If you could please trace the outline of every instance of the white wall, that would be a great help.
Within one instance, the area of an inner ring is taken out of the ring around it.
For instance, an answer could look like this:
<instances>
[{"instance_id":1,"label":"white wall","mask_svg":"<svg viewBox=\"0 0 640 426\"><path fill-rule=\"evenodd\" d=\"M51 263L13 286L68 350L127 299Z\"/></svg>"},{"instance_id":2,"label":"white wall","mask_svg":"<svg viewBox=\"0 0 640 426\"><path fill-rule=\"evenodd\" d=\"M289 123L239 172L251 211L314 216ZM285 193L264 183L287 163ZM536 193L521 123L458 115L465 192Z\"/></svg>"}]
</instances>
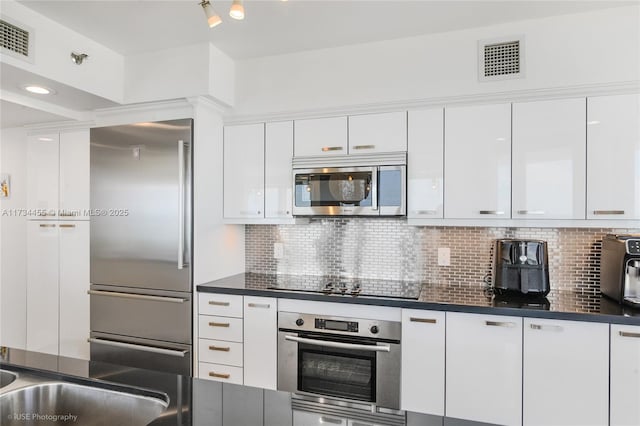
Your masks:
<instances>
[{"instance_id":1,"label":"white wall","mask_svg":"<svg viewBox=\"0 0 640 426\"><path fill-rule=\"evenodd\" d=\"M372 104L521 91L634 81L640 80L640 7L632 6L572 15L559 16L445 33L245 60L236 63L236 105L230 116L258 117L279 112L318 111ZM495 82L478 82L478 40L520 35L525 37L525 78Z\"/></svg>"},{"instance_id":2,"label":"white wall","mask_svg":"<svg viewBox=\"0 0 640 426\"><path fill-rule=\"evenodd\" d=\"M26 134L24 130L19 128L12 129L2 129L0 136L0 173L9 173L11 180L11 193L9 199L0 199L0 344L20 348L24 348L26 344L26 216L8 216L9 212L13 209L24 209L26 205Z\"/></svg>"}]
</instances>

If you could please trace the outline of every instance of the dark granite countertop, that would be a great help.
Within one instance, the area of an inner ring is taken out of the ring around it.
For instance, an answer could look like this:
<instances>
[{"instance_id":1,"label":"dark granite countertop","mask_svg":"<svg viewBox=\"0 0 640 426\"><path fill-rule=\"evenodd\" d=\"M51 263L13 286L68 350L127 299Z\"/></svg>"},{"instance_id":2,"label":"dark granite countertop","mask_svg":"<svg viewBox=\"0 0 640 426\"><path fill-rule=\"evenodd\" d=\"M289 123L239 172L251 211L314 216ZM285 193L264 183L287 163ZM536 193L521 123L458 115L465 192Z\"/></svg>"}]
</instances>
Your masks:
<instances>
[{"instance_id":1,"label":"dark granite countertop","mask_svg":"<svg viewBox=\"0 0 640 426\"><path fill-rule=\"evenodd\" d=\"M394 298L380 297L384 294L383 290L376 296L357 296L333 294L329 295L314 292L322 282L336 279L336 277L243 273L196 286L199 292L219 293L345 303L385 306L418 309L503 315L636 325L640 325L640 309L618 304L598 294L584 294L567 291L553 291L544 299L528 299L492 296L483 286L461 286L439 285L407 281L375 280L376 287L384 289L385 283L397 295L403 296L406 289L415 286L420 286L419 299Z\"/></svg>"}]
</instances>

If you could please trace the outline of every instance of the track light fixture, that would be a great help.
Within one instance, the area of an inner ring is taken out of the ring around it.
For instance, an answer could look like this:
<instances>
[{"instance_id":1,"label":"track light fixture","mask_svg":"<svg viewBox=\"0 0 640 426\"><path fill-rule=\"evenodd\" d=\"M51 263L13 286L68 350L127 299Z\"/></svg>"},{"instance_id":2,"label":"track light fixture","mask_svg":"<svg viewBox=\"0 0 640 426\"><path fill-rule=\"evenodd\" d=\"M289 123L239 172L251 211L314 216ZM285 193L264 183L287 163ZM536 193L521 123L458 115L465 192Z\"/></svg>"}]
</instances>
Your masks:
<instances>
[{"instance_id":1,"label":"track light fixture","mask_svg":"<svg viewBox=\"0 0 640 426\"><path fill-rule=\"evenodd\" d=\"M245 16L245 13L242 0L233 0L233 2L229 12L230 17L237 20L243 20Z\"/></svg>"},{"instance_id":2,"label":"track light fixture","mask_svg":"<svg viewBox=\"0 0 640 426\"><path fill-rule=\"evenodd\" d=\"M84 53L79 53L71 52L70 57L72 62L76 64L76 65L80 65L83 63L84 59L88 58L88 55Z\"/></svg>"},{"instance_id":3,"label":"track light fixture","mask_svg":"<svg viewBox=\"0 0 640 426\"><path fill-rule=\"evenodd\" d=\"M207 22L210 28L212 28L218 25L222 22L221 18L219 17L211 5L209 0L202 0L200 4L202 7L207 18Z\"/></svg>"}]
</instances>

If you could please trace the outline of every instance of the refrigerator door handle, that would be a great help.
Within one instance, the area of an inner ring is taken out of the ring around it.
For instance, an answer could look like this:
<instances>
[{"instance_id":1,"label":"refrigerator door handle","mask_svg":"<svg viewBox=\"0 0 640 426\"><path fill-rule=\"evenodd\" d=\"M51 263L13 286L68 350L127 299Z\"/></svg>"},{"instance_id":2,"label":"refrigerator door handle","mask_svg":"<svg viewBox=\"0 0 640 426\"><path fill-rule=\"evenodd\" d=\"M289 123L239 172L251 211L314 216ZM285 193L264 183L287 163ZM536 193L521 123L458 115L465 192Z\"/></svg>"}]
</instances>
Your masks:
<instances>
[{"instance_id":1,"label":"refrigerator door handle","mask_svg":"<svg viewBox=\"0 0 640 426\"><path fill-rule=\"evenodd\" d=\"M178 250L178 264L177 269L182 270L184 266L184 253L185 223L185 155L184 157L185 145L184 140L178 140L178 171L179 193L178 195L179 199L179 217Z\"/></svg>"},{"instance_id":2,"label":"refrigerator door handle","mask_svg":"<svg viewBox=\"0 0 640 426\"><path fill-rule=\"evenodd\" d=\"M145 300L162 302L181 303L187 302L189 299L173 297L160 296L146 295L131 293L116 292L112 291L94 290L88 290L87 294L91 295L102 296L119 297L124 298Z\"/></svg>"},{"instance_id":3,"label":"refrigerator door handle","mask_svg":"<svg viewBox=\"0 0 640 426\"><path fill-rule=\"evenodd\" d=\"M89 338L86 340L90 343L100 344L102 345L118 347L143 351L148 352L161 354L179 357L183 357L190 351L186 350L175 350L143 345L109 340L96 338Z\"/></svg>"}]
</instances>

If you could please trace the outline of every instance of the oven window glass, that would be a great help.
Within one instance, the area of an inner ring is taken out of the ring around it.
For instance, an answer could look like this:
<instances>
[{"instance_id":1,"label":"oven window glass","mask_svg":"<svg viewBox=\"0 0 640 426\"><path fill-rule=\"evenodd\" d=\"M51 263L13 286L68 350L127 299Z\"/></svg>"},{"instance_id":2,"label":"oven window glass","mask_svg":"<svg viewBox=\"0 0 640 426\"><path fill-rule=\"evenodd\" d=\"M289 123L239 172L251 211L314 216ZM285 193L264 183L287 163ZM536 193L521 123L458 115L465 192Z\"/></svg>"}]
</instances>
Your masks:
<instances>
[{"instance_id":1,"label":"oven window glass","mask_svg":"<svg viewBox=\"0 0 640 426\"><path fill-rule=\"evenodd\" d=\"M298 387L300 391L309 392L322 395L371 402L375 402L376 379L375 374L376 357L375 352L328 348L299 344L298 373Z\"/></svg>"},{"instance_id":2,"label":"oven window glass","mask_svg":"<svg viewBox=\"0 0 640 426\"><path fill-rule=\"evenodd\" d=\"M371 190L372 172L345 172L329 173L307 174L297 174L295 178L295 204L299 207L332 206L371 206Z\"/></svg>"}]
</instances>

